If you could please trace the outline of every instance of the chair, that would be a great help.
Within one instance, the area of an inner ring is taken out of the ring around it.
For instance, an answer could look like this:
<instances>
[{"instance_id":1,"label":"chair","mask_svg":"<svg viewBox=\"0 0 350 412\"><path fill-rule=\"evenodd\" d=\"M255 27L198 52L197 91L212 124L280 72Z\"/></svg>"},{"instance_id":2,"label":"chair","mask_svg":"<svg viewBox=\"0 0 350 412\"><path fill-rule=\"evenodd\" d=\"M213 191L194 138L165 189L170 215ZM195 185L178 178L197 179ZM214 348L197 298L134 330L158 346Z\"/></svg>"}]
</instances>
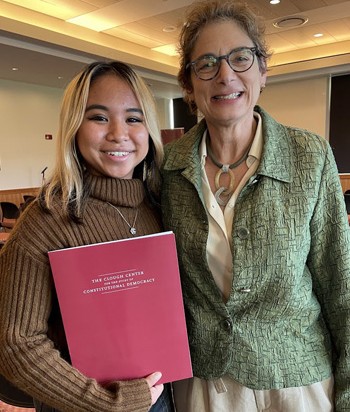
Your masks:
<instances>
[{"instance_id":1,"label":"chair","mask_svg":"<svg viewBox=\"0 0 350 412\"><path fill-rule=\"evenodd\" d=\"M37 198L35 197L37 196L29 195L23 195L23 198L24 202L20 204L20 212L23 212L28 205Z\"/></svg>"},{"instance_id":2,"label":"chair","mask_svg":"<svg viewBox=\"0 0 350 412\"><path fill-rule=\"evenodd\" d=\"M23 195L24 202L28 202L34 200L35 198L35 196L33 195Z\"/></svg>"},{"instance_id":3,"label":"chair","mask_svg":"<svg viewBox=\"0 0 350 412\"><path fill-rule=\"evenodd\" d=\"M33 398L20 390L6 379L0 375L0 400L8 405L14 406L18 408L33 408L34 406Z\"/></svg>"},{"instance_id":4,"label":"chair","mask_svg":"<svg viewBox=\"0 0 350 412\"><path fill-rule=\"evenodd\" d=\"M12 229L18 218L20 214L20 209L18 208L16 204L9 202L3 201L5 202L0 202L0 206L1 212L0 214L1 218L0 223L0 227L7 229Z\"/></svg>"},{"instance_id":5,"label":"chair","mask_svg":"<svg viewBox=\"0 0 350 412\"><path fill-rule=\"evenodd\" d=\"M346 206L347 213L350 214L350 190L348 190L344 192L344 198Z\"/></svg>"}]
</instances>

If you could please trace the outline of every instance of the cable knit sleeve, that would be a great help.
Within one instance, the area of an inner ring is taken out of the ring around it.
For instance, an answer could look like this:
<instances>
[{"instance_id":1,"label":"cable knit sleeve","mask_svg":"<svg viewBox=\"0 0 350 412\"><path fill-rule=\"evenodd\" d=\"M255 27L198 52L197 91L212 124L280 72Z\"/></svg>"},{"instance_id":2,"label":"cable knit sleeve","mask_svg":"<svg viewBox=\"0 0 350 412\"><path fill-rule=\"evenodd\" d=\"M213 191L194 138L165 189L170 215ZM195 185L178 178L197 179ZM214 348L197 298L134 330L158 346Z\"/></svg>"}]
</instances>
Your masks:
<instances>
[{"instance_id":1,"label":"cable knit sleeve","mask_svg":"<svg viewBox=\"0 0 350 412\"><path fill-rule=\"evenodd\" d=\"M30 219L25 216L19 222L11 237L0 254L0 373L20 388L35 398L63 412L115 412L148 411L151 405L150 391L145 379L117 382L113 384L113 390L104 388L94 380L86 377L64 360L55 342L48 337L50 321L54 299L54 288L46 250L57 247L57 239L60 228L52 223L50 215L43 216L34 205L30 212Z\"/></svg>"}]
</instances>

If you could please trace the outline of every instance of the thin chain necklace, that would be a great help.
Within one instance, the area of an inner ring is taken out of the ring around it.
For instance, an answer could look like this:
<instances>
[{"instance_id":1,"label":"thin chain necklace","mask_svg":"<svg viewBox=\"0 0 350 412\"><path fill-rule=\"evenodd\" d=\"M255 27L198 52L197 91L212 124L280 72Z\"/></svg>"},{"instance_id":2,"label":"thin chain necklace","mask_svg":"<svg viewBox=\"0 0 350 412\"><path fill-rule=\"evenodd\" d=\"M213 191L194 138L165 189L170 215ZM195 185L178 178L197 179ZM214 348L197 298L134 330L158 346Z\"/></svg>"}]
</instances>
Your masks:
<instances>
[{"instance_id":1,"label":"thin chain necklace","mask_svg":"<svg viewBox=\"0 0 350 412\"><path fill-rule=\"evenodd\" d=\"M138 215L138 209L136 209L136 212L133 224L131 225L126 219L122 213L117 207L112 204L108 202L107 203L107 204L114 208L119 214L124 221L128 226L129 227L129 231L134 237L137 233L137 231L135 226Z\"/></svg>"},{"instance_id":2,"label":"thin chain necklace","mask_svg":"<svg viewBox=\"0 0 350 412\"><path fill-rule=\"evenodd\" d=\"M216 174L214 180L216 191L214 195L216 200L220 206L226 206L229 197L233 192L235 179L233 174L232 169L236 168L247 159L252 144L250 144L243 156L237 161L231 164L222 164L216 159L210 146L209 133L207 133L206 143L208 156L211 160L219 169ZM221 186L220 181L221 175L225 173L229 174L230 181L228 187ZM221 199L221 195L225 196L225 199Z\"/></svg>"}]
</instances>

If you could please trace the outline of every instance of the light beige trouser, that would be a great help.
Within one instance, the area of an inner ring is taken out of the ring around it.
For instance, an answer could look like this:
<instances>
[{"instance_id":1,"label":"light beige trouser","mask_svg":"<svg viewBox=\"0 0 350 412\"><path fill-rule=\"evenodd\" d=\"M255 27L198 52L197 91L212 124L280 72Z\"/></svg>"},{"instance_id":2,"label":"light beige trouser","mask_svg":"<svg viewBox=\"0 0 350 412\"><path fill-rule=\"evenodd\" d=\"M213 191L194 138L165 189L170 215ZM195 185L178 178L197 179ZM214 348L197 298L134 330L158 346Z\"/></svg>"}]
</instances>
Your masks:
<instances>
[{"instance_id":1,"label":"light beige trouser","mask_svg":"<svg viewBox=\"0 0 350 412\"><path fill-rule=\"evenodd\" d=\"M288 388L277 390L252 390L241 385L228 377L224 377L215 381L207 381L196 378L188 379L173 383L176 412L260 412L264 411L269 412L331 412L334 410L333 403L333 377L321 382L307 386L292 388Z\"/></svg>"}]
</instances>

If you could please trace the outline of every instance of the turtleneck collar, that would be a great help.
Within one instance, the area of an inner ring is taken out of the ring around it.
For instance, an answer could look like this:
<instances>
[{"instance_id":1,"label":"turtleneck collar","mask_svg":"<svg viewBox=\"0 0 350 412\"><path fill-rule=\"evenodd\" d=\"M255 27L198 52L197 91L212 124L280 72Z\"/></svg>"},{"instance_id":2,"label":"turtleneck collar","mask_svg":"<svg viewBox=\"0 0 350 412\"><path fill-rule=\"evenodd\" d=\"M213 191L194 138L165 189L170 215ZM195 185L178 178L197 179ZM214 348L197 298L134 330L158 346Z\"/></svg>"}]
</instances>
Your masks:
<instances>
[{"instance_id":1,"label":"turtleneck collar","mask_svg":"<svg viewBox=\"0 0 350 412\"><path fill-rule=\"evenodd\" d=\"M110 203L117 206L126 207L136 207L141 204L145 197L145 189L142 181L138 179L123 179L100 176L96 176L87 174L83 177L85 182L90 188L90 197L98 199Z\"/></svg>"}]
</instances>

